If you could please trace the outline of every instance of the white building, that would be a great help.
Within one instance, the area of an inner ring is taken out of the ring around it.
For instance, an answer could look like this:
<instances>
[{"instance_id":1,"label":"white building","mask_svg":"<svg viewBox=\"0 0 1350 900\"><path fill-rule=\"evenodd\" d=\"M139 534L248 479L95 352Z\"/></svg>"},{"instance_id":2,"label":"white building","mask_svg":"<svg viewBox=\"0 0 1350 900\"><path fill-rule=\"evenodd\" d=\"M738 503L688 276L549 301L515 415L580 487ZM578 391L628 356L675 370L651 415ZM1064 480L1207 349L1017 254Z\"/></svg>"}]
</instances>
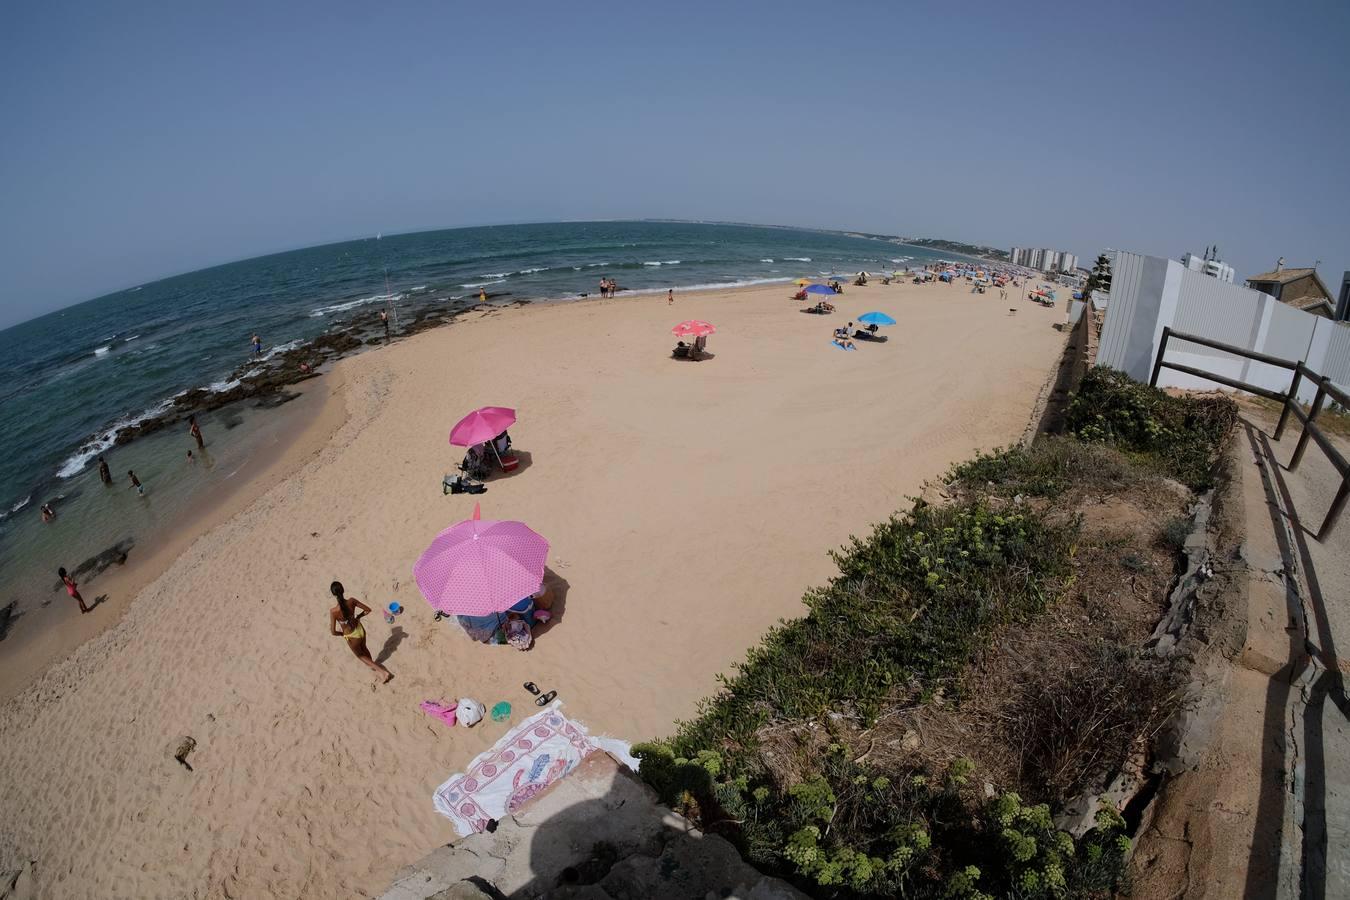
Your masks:
<instances>
[{"instance_id":1,"label":"white building","mask_svg":"<svg viewBox=\"0 0 1350 900\"><path fill-rule=\"evenodd\" d=\"M1012 264L1043 271L1070 271L1077 265L1077 257L1069 252L1045 248L1025 248L1013 247L1010 251L1010 260Z\"/></svg>"},{"instance_id":2,"label":"white building","mask_svg":"<svg viewBox=\"0 0 1350 900\"><path fill-rule=\"evenodd\" d=\"M1234 283L1235 277L1234 269L1217 258L1217 250L1207 249L1204 257L1198 257L1192 253L1186 253L1181 259L1182 264L1189 270L1196 271L1230 284Z\"/></svg>"}]
</instances>

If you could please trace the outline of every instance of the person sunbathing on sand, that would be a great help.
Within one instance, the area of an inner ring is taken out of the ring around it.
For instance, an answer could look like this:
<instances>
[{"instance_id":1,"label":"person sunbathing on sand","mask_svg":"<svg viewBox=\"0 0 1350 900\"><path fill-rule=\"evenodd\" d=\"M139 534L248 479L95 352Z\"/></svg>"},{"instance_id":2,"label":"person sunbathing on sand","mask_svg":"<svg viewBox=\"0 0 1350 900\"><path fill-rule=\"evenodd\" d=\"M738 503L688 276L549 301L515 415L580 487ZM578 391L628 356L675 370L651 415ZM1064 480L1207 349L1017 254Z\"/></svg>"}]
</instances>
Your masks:
<instances>
[{"instance_id":1,"label":"person sunbathing on sand","mask_svg":"<svg viewBox=\"0 0 1350 900\"><path fill-rule=\"evenodd\" d=\"M329 589L337 601L337 606L330 610L330 634L344 638L349 647L359 660L381 676L380 683L387 683L393 675L383 666L372 658L366 643L366 632L360 620L371 612L370 608L356 598L346 598L344 586L339 581L333 581Z\"/></svg>"}]
</instances>

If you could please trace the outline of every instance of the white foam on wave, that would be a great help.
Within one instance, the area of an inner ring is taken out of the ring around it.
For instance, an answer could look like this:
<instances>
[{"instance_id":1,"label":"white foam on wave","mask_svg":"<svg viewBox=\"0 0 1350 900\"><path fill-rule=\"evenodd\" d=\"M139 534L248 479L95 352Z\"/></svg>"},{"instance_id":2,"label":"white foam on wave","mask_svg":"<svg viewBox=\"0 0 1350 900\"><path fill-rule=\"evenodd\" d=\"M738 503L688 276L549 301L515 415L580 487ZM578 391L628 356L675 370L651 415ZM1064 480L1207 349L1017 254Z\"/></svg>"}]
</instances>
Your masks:
<instances>
[{"instance_id":1,"label":"white foam on wave","mask_svg":"<svg viewBox=\"0 0 1350 900\"><path fill-rule=\"evenodd\" d=\"M414 292L418 292L425 291L428 287L425 285L419 285L411 288L410 287L410 291Z\"/></svg>"},{"instance_id":2,"label":"white foam on wave","mask_svg":"<svg viewBox=\"0 0 1350 900\"><path fill-rule=\"evenodd\" d=\"M120 419L111 426L85 443L73 454L64 461L57 471L57 476L64 479L72 477L82 471L91 460L114 446L118 435L127 428L132 427L169 409L181 392L139 413Z\"/></svg>"},{"instance_id":3,"label":"white foam on wave","mask_svg":"<svg viewBox=\"0 0 1350 900\"><path fill-rule=\"evenodd\" d=\"M551 267L545 266L539 267L527 268L520 270L518 274L532 274L550 270Z\"/></svg>"},{"instance_id":4,"label":"white foam on wave","mask_svg":"<svg viewBox=\"0 0 1350 900\"><path fill-rule=\"evenodd\" d=\"M331 313L342 312L363 305L376 302L397 301L404 296L400 293L391 295L387 294L361 298L345 302L317 308L310 312L310 317L321 317Z\"/></svg>"},{"instance_id":5,"label":"white foam on wave","mask_svg":"<svg viewBox=\"0 0 1350 900\"><path fill-rule=\"evenodd\" d=\"M772 258L764 258L759 261L762 263L773 263L776 261Z\"/></svg>"},{"instance_id":6,"label":"white foam on wave","mask_svg":"<svg viewBox=\"0 0 1350 900\"><path fill-rule=\"evenodd\" d=\"M141 335L137 334L126 338L124 342L130 342L139 338Z\"/></svg>"},{"instance_id":7,"label":"white foam on wave","mask_svg":"<svg viewBox=\"0 0 1350 900\"><path fill-rule=\"evenodd\" d=\"M291 341L271 347L261 358L265 361L272 358L277 355L284 353L301 345L303 340L296 339Z\"/></svg>"},{"instance_id":8,"label":"white foam on wave","mask_svg":"<svg viewBox=\"0 0 1350 900\"><path fill-rule=\"evenodd\" d=\"M100 357L104 356L109 353L110 349L111 349L110 345L105 345L94 350L94 357Z\"/></svg>"},{"instance_id":9,"label":"white foam on wave","mask_svg":"<svg viewBox=\"0 0 1350 900\"><path fill-rule=\"evenodd\" d=\"M673 289L677 291L702 291L748 287L771 284L789 283L793 279L786 277L778 278L761 278L745 279L728 282L718 282L698 283L686 285L675 285ZM625 290L619 296L662 294L668 290L664 287Z\"/></svg>"},{"instance_id":10,"label":"white foam on wave","mask_svg":"<svg viewBox=\"0 0 1350 900\"><path fill-rule=\"evenodd\" d=\"M510 273L480 273L480 277L486 279L503 279L509 276Z\"/></svg>"},{"instance_id":11,"label":"white foam on wave","mask_svg":"<svg viewBox=\"0 0 1350 900\"><path fill-rule=\"evenodd\" d=\"M647 261L642 263L644 266L655 267L659 267L664 263L657 261Z\"/></svg>"},{"instance_id":12,"label":"white foam on wave","mask_svg":"<svg viewBox=\"0 0 1350 900\"><path fill-rule=\"evenodd\" d=\"M502 278L494 280L476 283L465 283L460 285L460 287L468 289L479 288L504 283L506 279Z\"/></svg>"},{"instance_id":13,"label":"white foam on wave","mask_svg":"<svg viewBox=\"0 0 1350 900\"><path fill-rule=\"evenodd\" d=\"M15 513L21 510L31 502L32 497L30 495L19 501L10 509L10 513Z\"/></svg>"},{"instance_id":14,"label":"white foam on wave","mask_svg":"<svg viewBox=\"0 0 1350 900\"><path fill-rule=\"evenodd\" d=\"M812 261L811 257L793 257L789 256L782 259L788 260L806 262Z\"/></svg>"},{"instance_id":15,"label":"white foam on wave","mask_svg":"<svg viewBox=\"0 0 1350 900\"><path fill-rule=\"evenodd\" d=\"M655 267L677 265L683 261L676 259L678 260L654 261L648 261L643 263L644 266Z\"/></svg>"},{"instance_id":16,"label":"white foam on wave","mask_svg":"<svg viewBox=\"0 0 1350 900\"><path fill-rule=\"evenodd\" d=\"M592 263L585 266L588 268L602 267L606 267L611 265L611 263L607 261ZM580 267L573 267L576 268Z\"/></svg>"}]
</instances>

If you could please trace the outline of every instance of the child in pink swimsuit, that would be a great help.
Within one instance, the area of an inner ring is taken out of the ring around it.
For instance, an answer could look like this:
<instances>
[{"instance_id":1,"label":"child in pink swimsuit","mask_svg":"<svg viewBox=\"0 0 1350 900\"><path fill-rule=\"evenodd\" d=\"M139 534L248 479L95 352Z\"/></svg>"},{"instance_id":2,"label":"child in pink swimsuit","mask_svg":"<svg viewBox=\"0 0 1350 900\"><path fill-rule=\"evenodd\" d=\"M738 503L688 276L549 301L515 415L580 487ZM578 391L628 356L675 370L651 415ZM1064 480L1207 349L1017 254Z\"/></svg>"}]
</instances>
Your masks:
<instances>
[{"instance_id":1,"label":"child in pink swimsuit","mask_svg":"<svg viewBox=\"0 0 1350 900\"><path fill-rule=\"evenodd\" d=\"M79 605L82 614L86 613L90 611L79 592L77 583L71 578L66 569L63 567L58 569L58 574L65 586L69 596L76 600Z\"/></svg>"}]
</instances>

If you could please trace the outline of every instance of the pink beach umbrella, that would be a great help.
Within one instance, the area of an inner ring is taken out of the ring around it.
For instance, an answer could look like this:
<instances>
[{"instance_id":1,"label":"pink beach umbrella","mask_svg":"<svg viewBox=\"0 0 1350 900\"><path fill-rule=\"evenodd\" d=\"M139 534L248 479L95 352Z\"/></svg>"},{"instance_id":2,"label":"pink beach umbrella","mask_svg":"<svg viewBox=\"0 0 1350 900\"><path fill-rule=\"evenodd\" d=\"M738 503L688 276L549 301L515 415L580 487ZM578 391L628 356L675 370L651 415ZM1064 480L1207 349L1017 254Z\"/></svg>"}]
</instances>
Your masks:
<instances>
[{"instance_id":1,"label":"pink beach umbrella","mask_svg":"<svg viewBox=\"0 0 1350 900\"><path fill-rule=\"evenodd\" d=\"M548 541L521 522L481 520L479 507L476 503L472 519L457 524L440 533L413 566L413 575L422 593L435 610L452 615L482 616L504 611L538 590L542 582L549 546Z\"/></svg>"},{"instance_id":2,"label":"pink beach umbrella","mask_svg":"<svg viewBox=\"0 0 1350 900\"><path fill-rule=\"evenodd\" d=\"M514 409L502 407L483 407L467 415L452 428L449 437L449 444L459 446L471 446L491 440L504 431L517 420Z\"/></svg>"},{"instance_id":3,"label":"pink beach umbrella","mask_svg":"<svg viewBox=\"0 0 1350 900\"><path fill-rule=\"evenodd\" d=\"M715 333L715 327L711 324L707 322L699 320L688 320L677 325L672 329L672 333L679 337L703 337Z\"/></svg>"}]
</instances>

